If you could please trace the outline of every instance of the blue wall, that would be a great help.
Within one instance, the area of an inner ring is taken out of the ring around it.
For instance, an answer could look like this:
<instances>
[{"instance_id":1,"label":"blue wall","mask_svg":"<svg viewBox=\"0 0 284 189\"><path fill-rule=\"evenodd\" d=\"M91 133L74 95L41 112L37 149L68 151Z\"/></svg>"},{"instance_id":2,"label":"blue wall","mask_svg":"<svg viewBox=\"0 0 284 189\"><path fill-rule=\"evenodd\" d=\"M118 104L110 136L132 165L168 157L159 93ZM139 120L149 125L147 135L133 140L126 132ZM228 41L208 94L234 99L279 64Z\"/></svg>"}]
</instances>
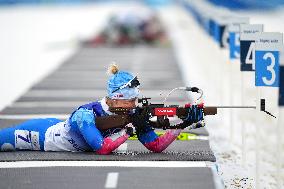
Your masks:
<instances>
[{"instance_id":1,"label":"blue wall","mask_svg":"<svg viewBox=\"0 0 284 189\"><path fill-rule=\"evenodd\" d=\"M284 0L206 0L216 5L226 7L230 9L271 9L279 7L284 5Z\"/></svg>"},{"instance_id":2,"label":"blue wall","mask_svg":"<svg viewBox=\"0 0 284 189\"><path fill-rule=\"evenodd\" d=\"M109 2L113 2L122 1L120 2L127 1L131 1L136 2L134 1L140 2L144 2L147 4L155 6L158 5L163 5L171 3L174 0L0 0L0 5L6 5L25 4L76 4L81 3L98 2L102 2L100 3Z\"/></svg>"}]
</instances>

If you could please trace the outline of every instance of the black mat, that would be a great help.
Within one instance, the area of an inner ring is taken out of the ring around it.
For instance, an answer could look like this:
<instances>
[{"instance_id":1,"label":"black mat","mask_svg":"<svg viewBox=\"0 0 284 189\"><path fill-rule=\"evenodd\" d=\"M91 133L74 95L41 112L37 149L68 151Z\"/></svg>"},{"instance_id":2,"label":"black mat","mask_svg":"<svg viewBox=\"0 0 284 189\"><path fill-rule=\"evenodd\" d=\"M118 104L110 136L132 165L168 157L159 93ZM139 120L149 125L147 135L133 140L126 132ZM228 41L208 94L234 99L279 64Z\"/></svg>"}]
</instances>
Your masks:
<instances>
[{"instance_id":1,"label":"black mat","mask_svg":"<svg viewBox=\"0 0 284 189\"><path fill-rule=\"evenodd\" d=\"M16 120L12 119L0 119L0 129L8 127L13 127L13 126L23 122L27 120L25 119L20 119Z\"/></svg>"},{"instance_id":2,"label":"black mat","mask_svg":"<svg viewBox=\"0 0 284 189\"><path fill-rule=\"evenodd\" d=\"M105 161L109 160L122 161L212 161L212 162L216 161L215 157L213 153L210 148L208 141L201 140L181 141L176 141L169 146L164 152L160 153L155 153L151 152L144 147L139 141L134 140L127 140L127 151L121 151L115 152L110 155L97 155L93 152L79 152L81 153L73 152L45 152L29 151L7 152L0 152L0 161L23 161L46 160L57 160L61 161L80 160L88 160Z\"/></svg>"},{"instance_id":3,"label":"black mat","mask_svg":"<svg viewBox=\"0 0 284 189\"><path fill-rule=\"evenodd\" d=\"M81 81L79 80L77 81L72 82L68 81L44 81L39 84L38 84L31 88L34 89L80 89L104 89L107 87L98 85L98 82L92 81ZM182 84L180 81L170 80L153 79L153 80L144 81L143 84L146 85L142 88L145 90L153 88L151 85L158 86L160 90L170 90L169 86L182 86ZM101 82L104 83L106 83L106 81Z\"/></svg>"}]
</instances>

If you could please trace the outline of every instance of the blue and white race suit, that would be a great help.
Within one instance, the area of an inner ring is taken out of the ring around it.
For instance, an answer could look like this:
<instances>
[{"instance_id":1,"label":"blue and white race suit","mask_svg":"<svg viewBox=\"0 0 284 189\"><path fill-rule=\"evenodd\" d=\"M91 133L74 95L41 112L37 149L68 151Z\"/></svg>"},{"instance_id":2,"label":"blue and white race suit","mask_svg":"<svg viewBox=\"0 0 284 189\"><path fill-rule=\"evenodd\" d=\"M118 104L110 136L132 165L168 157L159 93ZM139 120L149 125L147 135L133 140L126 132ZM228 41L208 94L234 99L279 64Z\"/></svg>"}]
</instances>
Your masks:
<instances>
[{"instance_id":1,"label":"blue and white race suit","mask_svg":"<svg viewBox=\"0 0 284 189\"><path fill-rule=\"evenodd\" d=\"M98 129L95 124L95 117L106 116L112 114L108 109L105 98L100 101L94 102L80 106L78 109L74 111L66 121L62 121L54 118L36 119L29 120L13 127L7 128L0 130L0 143L1 151L22 150L60 151L70 151L74 152L87 151L96 151L100 154L106 154L110 153L120 145L127 140L129 136L124 129L118 128L113 128L103 131ZM152 128L148 127L144 132L139 134L138 138L143 145L150 150L156 152L162 152L179 134L181 130L170 130L163 135L158 137Z\"/></svg>"}]
</instances>

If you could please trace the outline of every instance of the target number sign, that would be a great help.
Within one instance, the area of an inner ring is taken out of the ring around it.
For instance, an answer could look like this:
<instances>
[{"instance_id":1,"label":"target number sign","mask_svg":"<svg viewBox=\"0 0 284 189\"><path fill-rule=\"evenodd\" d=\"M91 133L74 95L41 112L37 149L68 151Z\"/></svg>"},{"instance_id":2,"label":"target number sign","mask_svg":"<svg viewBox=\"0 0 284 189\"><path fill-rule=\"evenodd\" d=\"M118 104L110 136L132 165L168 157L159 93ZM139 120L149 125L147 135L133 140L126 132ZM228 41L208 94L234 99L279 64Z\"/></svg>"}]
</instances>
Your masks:
<instances>
[{"instance_id":1,"label":"target number sign","mask_svg":"<svg viewBox=\"0 0 284 189\"><path fill-rule=\"evenodd\" d=\"M256 38L255 47L255 85L257 86L261 86L278 87L279 85L279 68L280 54L279 52L283 43L282 34L282 33L263 32L265 33L258 34Z\"/></svg>"},{"instance_id":2,"label":"target number sign","mask_svg":"<svg viewBox=\"0 0 284 189\"><path fill-rule=\"evenodd\" d=\"M256 86L265 86L278 87L279 85L279 52L277 51L262 51L256 50L255 55L256 53L256 65L255 82Z\"/></svg>"},{"instance_id":3,"label":"target number sign","mask_svg":"<svg viewBox=\"0 0 284 189\"><path fill-rule=\"evenodd\" d=\"M240 53L241 71L254 71L255 69L255 44L256 34L257 34L263 31L263 25L257 24L241 24L240 27Z\"/></svg>"}]
</instances>

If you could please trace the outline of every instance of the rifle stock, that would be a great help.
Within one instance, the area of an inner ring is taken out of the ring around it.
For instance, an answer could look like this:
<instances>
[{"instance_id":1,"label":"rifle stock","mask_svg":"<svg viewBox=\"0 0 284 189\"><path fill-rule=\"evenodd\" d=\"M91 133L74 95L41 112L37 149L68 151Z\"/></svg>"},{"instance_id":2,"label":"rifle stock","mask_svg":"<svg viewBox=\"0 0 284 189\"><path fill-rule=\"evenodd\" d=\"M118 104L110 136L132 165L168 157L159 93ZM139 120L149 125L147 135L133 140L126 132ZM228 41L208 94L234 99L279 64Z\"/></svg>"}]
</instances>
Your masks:
<instances>
[{"instance_id":1,"label":"rifle stock","mask_svg":"<svg viewBox=\"0 0 284 189\"><path fill-rule=\"evenodd\" d=\"M130 120L130 116L128 115L110 115L108 116L96 117L95 122L97 128L101 130L106 130L112 128L122 128L126 125L131 122Z\"/></svg>"}]
</instances>

